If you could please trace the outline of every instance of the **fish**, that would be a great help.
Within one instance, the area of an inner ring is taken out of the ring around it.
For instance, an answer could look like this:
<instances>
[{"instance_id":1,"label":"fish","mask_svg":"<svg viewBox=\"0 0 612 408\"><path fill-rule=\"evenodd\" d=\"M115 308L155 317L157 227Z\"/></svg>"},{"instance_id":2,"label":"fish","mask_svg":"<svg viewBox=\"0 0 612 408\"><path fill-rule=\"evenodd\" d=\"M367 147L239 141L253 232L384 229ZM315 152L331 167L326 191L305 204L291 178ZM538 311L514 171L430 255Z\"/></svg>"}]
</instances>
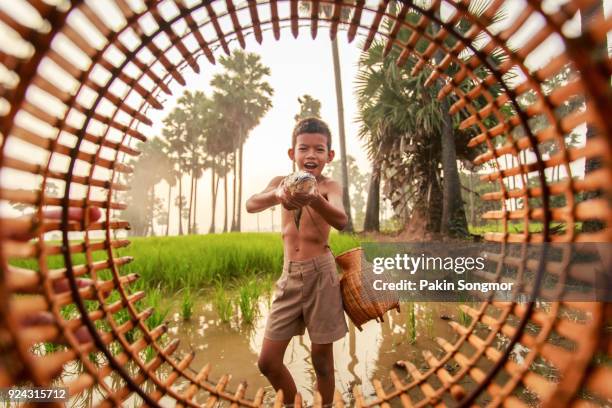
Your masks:
<instances>
[{"instance_id":1,"label":"fish","mask_svg":"<svg viewBox=\"0 0 612 408\"><path fill-rule=\"evenodd\" d=\"M316 178L312 174L305 171L299 171L286 176L283 180L284 185L291 195L299 192L304 193L313 193L316 186ZM293 211L294 221L297 229L299 230L299 226L302 213L302 208L299 208Z\"/></svg>"}]
</instances>

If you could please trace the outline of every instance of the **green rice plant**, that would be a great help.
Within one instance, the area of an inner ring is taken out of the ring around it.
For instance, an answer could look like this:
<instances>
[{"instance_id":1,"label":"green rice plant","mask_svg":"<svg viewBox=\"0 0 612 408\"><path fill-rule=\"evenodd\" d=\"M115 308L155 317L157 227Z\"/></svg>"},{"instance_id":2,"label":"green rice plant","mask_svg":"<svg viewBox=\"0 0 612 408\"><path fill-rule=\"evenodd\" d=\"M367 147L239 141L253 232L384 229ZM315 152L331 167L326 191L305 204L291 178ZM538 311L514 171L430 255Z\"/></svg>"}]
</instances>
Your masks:
<instances>
[{"instance_id":1,"label":"green rice plant","mask_svg":"<svg viewBox=\"0 0 612 408\"><path fill-rule=\"evenodd\" d=\"M406 332L410 343L414 343L416 340L416 313L415 308L416 306L414 302L410 302L406 304L406 306L408 311L407 315L406 328Z\"/></svg>"},{"instance_id":2,"label":"green rice plant","mask_svg":"<svg viewBox=\"0 0 612 408\"><path fill-rule=\"evenodd\" d=\"M146 303L147 307L153 308L153 312L149 318L145 322L148 328L151 330L158 326L162 324L166 318L169 312L169 307L164 303L163 298L163 294L159 288L155 288L150 290L150 292L146 298Z\"/></svg>"},{"instance_id":3,"label":"green rice plant","mask_svg":"<svg viewBox=\"0 0 612 408\"><path fill-rule=\"evenodd\" d=\"M424 327L427 337L432 338L434 337L434 311L432 307L431 308L432 303L425 303L425 312L422 316L421 323Z\"/></svg>"},{"instance_id":4,"label":"green rice plant","mask_svg":"<svg viewBox=\"0 0 612 408\"><path fill-rule=\"evenodd\" d=\"M170 309L163 299L163 294L159 288L151 289L149 296L146 297L146 305L153 308L153 312L149 318L145 322L149 330L151 330L160 325L165 321ZM155 351L151 346L147 346L143 353L145 362L151 361L155 355ZM161 346L164 343L165 335L163 335L158 342Z\"/></svg>"},{"instance_id":5,"label":"green rice plant","mask_svg":"<svg viewBox=\"0 0 612 408\"><path fill-rule=\"evenodd\" d=\"M213 286L217 281L230 282L258 274L269 274L278 275L282 269L283 248L278 233L225 233L221 234L195 235L168 237L131 238L132 244L128 247L117 250L119 256L129 255L134 257L134 261L122 267L122 273L139 273L141 277L140 282L145 287L155 287L161 284L168 292L175 292L186 286L193 287ZM330 245L335 254L357 246L359 242L355 236L333 233L330 237Z\"/></svg>"},{"instance_id":6,"label":"green rice plant","mask_svg":"<svg viewBox=\"0 0 612 408\"><path fill-rule=\"evenodd\" d=\"M462 326L467 327L471 324L472 321L472 317L462 309L459 305L457 309L458 311L458 321Z\"/></svg>"},{"instance_id":7,"label":"green rice plant","mask_svg":"<svg viewBox=\"0 0 612 408\"><path fill-rule=\"evenodd\" d=\"M50 342L46 342L44 343L44 347L45 355L46 355L65 349L66 347L62 345L56 343Z\"/></svg>"},{"instance_id":8,"label":"green rice plant","mask_svg":"<svg viewBox=\"0 0 612 408\"><path fill-rule=\"evenodd\" d=\"M277 276L282 269L283 255L283 244L278 233L224 233L219 234L176 236L168 237L130 237L131 245L115 250L115 256L132 256L134 261L121 267L120 274L139 273L140 279L129 286L134 290L144 290L148 291L152 288L162 287L165 293L175 293L184 287L201 288L214 286L217 281L232 282L249 277L267 275ZM334 233L330 234L330 245L335 255L359 245L359 237L351 235ZM49 268L54 269L65 267L62 254L47 257ZM39 265L36 260L13 260L9 262L16 266L37 270ZM71 261L75 264L87 263L84 254L73 254ZM92 255L92 261L104 260L107 256L104 251L94 251ZM104 280L111 279L110 271L100 271L98 277ZM95 302L91 302L91 307L99 307Z\"/></svg>"},{"instance_id":9,"label":"green rice plant","mask_svg":"<svg viewBox=\"0 0 612 408\"><path fill-rule=\"evenodd\" d=\"M216 311L218 315L222 322L228 323L231 319L233 312L232 302L230 298L227 294L223 286L218 285L215 290L213 297L213 304Z\"/></svg>"},{"instance_id":10,"label":"green rice plant","mask_svg":"<svg viewBox=\"0 0 612 408\"><path fill-rule=\"evenodd\" d=\"M256 279L250 280L239 288L237 303L241 313L242 323L247 324L252 324L259 311L258 306L258 301L263 289L258 283Z\"/></svg>"},{"instance_id":11,"label":"green rice plant","mask_svg":"<svg viewBox=\"0 0 612 408\"><path fill-rule=\"evenodd\" d=\"M183 293L181 304L181 315L184 321L190 320L193 312L194 300L191 290L188 287Z\"/></svg>"}]
</instances>

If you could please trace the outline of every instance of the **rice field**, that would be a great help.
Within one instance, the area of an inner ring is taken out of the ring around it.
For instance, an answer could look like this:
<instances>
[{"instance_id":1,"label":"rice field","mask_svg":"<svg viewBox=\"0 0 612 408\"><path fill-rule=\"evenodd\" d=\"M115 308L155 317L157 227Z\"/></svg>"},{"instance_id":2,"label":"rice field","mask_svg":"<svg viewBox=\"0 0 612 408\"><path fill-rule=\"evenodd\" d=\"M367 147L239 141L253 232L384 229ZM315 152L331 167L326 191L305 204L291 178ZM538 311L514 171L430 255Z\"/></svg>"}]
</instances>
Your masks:
<instances>
[{"instance_id":1,"label":"rice field","mask_svg":"<svg viewBox=\"0 0 612 408\"><path fill-rule=\"evenodd\" d=\"M230 286L243 280L249 280L258 276L270 274L278 276L282 270L283 251L282 242L278 233L229 233L221 234L139 238L132 238L130 246L117 251L119 255L134 256L134 261L122 267L122 273L136 273L140 275L139 284L145 288L152 287L159 287L171 293L189 288L195 291L214 286ZM335 254L359 245L358 239L349 235L331 234L330 245Z\"/></svg>"},{"instance_id":2,"label":"rice field","mask_svg":"<svg viewBox=\"0 0 612 408\"><path fill-rule=\"evenodd\" d=\"M136 273L141 277L131 286L135 289L158 289L165 294L172 294L186 290L191 294L203 289L233 286L255 279L261 280L264 275L279 276L282 268L283 250L281 236L277 233L228 233L224 234L193 235L165 237L131 237L129 246L115 251L116 256L133 256L133 261L121 267L121 275ZM336 254L359 245L358 237L350 235L332 233L330 237L330 245ZM33 260L11 260L10 264L38 271L38 263ZM63 255L48 257L48 267L52 269L64 267ZM84 254L74 254L72 261L73 265L85 263ZM106 259L106 251L93 252L93 261ZM100 271L97 276L102 279L111 279L109 271Z\"/></svg>"}]
</instances>

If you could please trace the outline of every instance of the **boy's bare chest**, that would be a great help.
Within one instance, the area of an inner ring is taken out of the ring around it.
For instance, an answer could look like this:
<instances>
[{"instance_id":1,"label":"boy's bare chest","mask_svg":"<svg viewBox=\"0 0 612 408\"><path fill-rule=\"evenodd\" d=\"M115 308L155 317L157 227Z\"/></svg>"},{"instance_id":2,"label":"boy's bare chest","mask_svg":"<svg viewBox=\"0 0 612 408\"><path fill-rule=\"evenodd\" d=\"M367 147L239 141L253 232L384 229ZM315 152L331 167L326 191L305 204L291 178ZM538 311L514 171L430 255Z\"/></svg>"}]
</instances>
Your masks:
<instances>
[{"instance_id":1,"label":"boy's bare chest","mask_svg":"<svg viewBox=\"0 0 612 408\"><path fill-rule=\"evenodd\" d=\"M283 229L285 233L311 239L315 238L326 239L330 227L320 214L310 206L308 205L303 207L299 216L299 229L296 224L296 218L297 210L288 210L282 207L282 219ZM320 192L327 200L327 194L323 191Z\"/></svg>"}]
</instances>

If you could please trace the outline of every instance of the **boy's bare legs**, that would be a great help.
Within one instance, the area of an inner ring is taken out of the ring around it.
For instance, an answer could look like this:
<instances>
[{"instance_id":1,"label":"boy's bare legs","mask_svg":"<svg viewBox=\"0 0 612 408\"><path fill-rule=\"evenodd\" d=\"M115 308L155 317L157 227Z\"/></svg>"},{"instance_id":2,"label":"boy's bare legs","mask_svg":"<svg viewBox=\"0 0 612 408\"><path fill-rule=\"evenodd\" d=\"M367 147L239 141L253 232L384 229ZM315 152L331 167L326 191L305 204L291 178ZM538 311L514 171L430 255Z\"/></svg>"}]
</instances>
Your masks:
<instances>
[{"instance_id":1,"label":"boy's bare legs","mask_svg":"<svg viewBox=\"0 0 612 408\"><path fill-rule=\"evenodd\" d=\"M284 404L293 404L295 396L297 391L295 383L288 369L283 363L283 359L285 352L290 340L277 341L264 338L260 355L258 361L258 366L260 371L269 381L275 390L283 389Z\"/></svg>"},{"instance_id":2,"label":"boy's bare legs","mask_svg":"<svg viewBox=\"0 0 612 408\"><path fill-rule=\"evenodd\" d=\"M311 356L317 380L317 388L322 398L322 402L324 406L333 402L333 398L335 385L334 367L333 358L333 343L323 344L318 344L312 343Z\"/></svg>"}]
</instances>

